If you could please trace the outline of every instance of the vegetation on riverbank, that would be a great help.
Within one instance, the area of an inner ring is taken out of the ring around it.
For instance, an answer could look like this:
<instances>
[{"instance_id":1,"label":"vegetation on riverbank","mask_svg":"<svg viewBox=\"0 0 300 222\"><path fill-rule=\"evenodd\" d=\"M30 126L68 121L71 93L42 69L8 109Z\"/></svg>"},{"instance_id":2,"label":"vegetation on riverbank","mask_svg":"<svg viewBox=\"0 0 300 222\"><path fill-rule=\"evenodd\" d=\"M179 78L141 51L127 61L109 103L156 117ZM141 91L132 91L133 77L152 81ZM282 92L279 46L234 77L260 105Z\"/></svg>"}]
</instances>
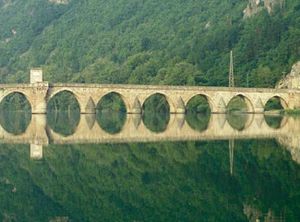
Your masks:
<instances>
[{"instance_id":1,"label":"vegetation on riverbank","mask_svg":"<svg viewBox=\"0 0 300 222\"><path fill-rule=\"evenodd\" d=\"M300 115L300 109L288 109L284 111L286 113L284 114L291 115L293 116L293 115L297 116Z\"/></svg>"}]
</instances>

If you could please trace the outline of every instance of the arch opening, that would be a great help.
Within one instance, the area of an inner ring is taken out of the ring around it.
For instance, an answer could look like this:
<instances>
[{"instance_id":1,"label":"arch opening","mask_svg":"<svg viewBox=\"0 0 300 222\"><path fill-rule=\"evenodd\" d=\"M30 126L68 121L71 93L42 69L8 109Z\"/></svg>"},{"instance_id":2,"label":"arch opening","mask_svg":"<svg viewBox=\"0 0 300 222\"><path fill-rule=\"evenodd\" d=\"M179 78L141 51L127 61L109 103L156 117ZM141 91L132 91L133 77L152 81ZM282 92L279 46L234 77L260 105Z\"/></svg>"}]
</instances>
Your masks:
<instances>
[{"instance_id":1,"label":"arch opening","mask_svg":"<svg viewBox=\"0 0 300 222\"><path fill-rule=\"evenodd\" d=\"M13 92L15 93L11 93L4 97L0 104L0 123L4 130L14 135L19 135L25 132L29 125L31 121L31 106L28 100L24 94L19 92Z\"/></svg>"},{"instance_id":2,"label":"arch opening","mask_svg":"<svg viewBox=\"0 0 300 222\"><path fill-rule=\"evenodd\" d=\"M163 113L169 113L170 111L170 106L167 100L166 96L160 93L156 93L148 97L143 104L142 109L144 113L152 112Z\"/></svg>"},{"instance_id":3,"label":"arch opening","mask_svg":"<svg viewBox=\"0 0 300 222\"><path fill-rule=\"evenodd\" d=\"M2 100L0 104L0 109L1 111L5 111L9 110L10 111L16 111L31 112L31 105L30 103L24 94L19 92L14 92L5 96Z\"/></svg>"},{"instance_id":4,"label":"arch opening","mask_svg":"<svg viewBox=\"0 0 300 222\"><path fill-rule=\"evenodd\" d=\"M195 113L210 114L211 112L211 106L207 97L208 96L202 95L197 95L193 97L187 102L186 109L187 113Z\"/></svg>"},{"instance_id":5,"label":"arch opening","mask_svg":"<svg viewBox=\"0 0 300 222\"><path fill-rule=\"evenodd\" d=\"M124 100L120 94L115 92L112 92L105 95L101 98L97 104L96 108L97 112L101 111L110 112L122 112L126 113L127 112L127 108L125 103Z\"/></svg>"},{"instance_id":6,"label":"arch opening","mask_svg":"<svg viewBox=\"0 0 300 222\"><path fill-rule=\"evenodd\" d=\"M73 134L75 132L80 120L80 106L75 96L72 92L66 90L58 93L51 97L47 105L47 122L50 127L57 133L64 136L68 136Z\"/></svg>"},{"instance_id":7,"label":"arch opening","mask_svg":"<svg viewBox=\"0 0 300 222\"><path fill-rule=\"evenodd\" d=\"M121 95L117 93L113 92L107 94L101 98L97 105L96 110L96 118L99 125L103 130L110 134L116 134L120 132L123 128L125 124L127 115L126 114L127 112L126 105Z\"/></svg>"},{"instance_id":8,"label":"arch opening","mask_svg":"<svg viewBox=\"0 0 300 222\"><path fill-rule=\"evenodd\" d=\"M264 107L264 112L269 113L278 114L282 112L286 109L287 109L288 105L287 104L282 98L278 96L273 96L275 97L270 98L266 103Z\"/></svg>"},{"instance_id":9,"label":"arch opening","mask_svg":"<svg viewBox=\"0 0 300 222\"><path fill-rule=\"evenodd\" d=\"M75 112L79 112L80 114L80 106L78 101L76 97L73 92L66 90L59 92L50 98L50 99L47 104L47 112L53 112L60 111L67 112L65 111L71 112L69 111Z\"/></svg>"},{"instance_id":10,"label":"arch opening","mask_svg":"<svg viewBox=\"0 0 300 222\"><path fill-rule=\"evenodd\" d=\"M238 96L234 96L229 102L226 107L226 112L229 113L251 113L254 111L253 106L250 100L246 97L242 95L236 95Z\"/></svg>"},{"instance_id":11,"label":"arch opening","mask_svg":"<svg viewBox=\"0 0 300 222\"><path fill-rule=\"evenodd\" d=\"M158 133L166 130L170 120L170 106L165 95L157 93L147 98L142 107L143 113L142 117L143 119L144 124L150 131Z\"/></svg>"}]
</instances>

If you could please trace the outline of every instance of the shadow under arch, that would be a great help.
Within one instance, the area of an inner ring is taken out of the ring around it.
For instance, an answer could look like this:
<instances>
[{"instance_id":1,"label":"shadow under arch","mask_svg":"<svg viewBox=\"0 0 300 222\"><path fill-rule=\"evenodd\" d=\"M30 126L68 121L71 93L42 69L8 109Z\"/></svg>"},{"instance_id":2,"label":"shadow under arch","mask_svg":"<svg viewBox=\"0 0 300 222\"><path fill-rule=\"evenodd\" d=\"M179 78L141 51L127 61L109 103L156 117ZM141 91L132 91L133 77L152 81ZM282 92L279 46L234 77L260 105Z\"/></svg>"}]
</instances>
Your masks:
<instances>
[{"instance_id":1,"label":"shadow under arch","mask_svg":"<svg viewBox=\"0 0 300 222\"><path fill-rule=\"evenodd\" d=\"M226 112L230 112L245 113L253 113L254 111L254 107L250 99L244 95L240 94L238 94L231 98L227 105L226 106Z\"/></svg>"},{"instance_id":2,"label":"shadow under arch","mask_svg":"<svg viewBox=\"0 0 300 222\"><path fill-rule=\"evenodd\" d=\"M288 108L288 104L287 103L282 97L278 96L274 96L267 100L267 101L264 105L264 112L277 112L277 113L284 110Z\"/></svg>"},{"instance_id":3,"label":"shadow under arch","mask_svg":"<svg viewBox=\"0 0 300 222\"><path fill-rule=\"evenodd\" d=\"M3 97L2 101L1 99L0 108L0 123L3 128L5 131L14 135L19 135L25 132L29 125L31 121L32 116L31 113L31 106L29 101L26 96L26 95L21 92L12 92Z\"/></svg>"},{"instance_id":4,"label":"shadow under arch","mask_svg":"<svg viewBox=\"0 0 300 222\"><path fill-rule=\"evenodd\" d=\"M142 117L145 127L151 131L157 133L164 132L167 128L170 121L170 105L165 95L160 93L155 93L148 97L145 101L142 106Z\"/></svg>"},{"instance_id":5,"label":"shadow under arch","mask_svg":"<svg viewBox=\"0 0 300 222\"><path fill-rule=\"evenodd\" d=\"M47 123L50 128L55 132L59 134L64 136L68 136L74 134L76 130L80 120L80 106L75 94L71 91L67 90L63 90L51 96L47 104Z\"/></svg>"},{"instance_id":6,"label":"shadow under arch","mask_svg":"<svg viewBox=\"0 0 300 222\"><path fill-rule=\"evenodd\" d=\"M100 127L105 131L110 134L116 134L120 132L123 128L125 124L127 117L127 107L126 102L122 96L122 95L116 92L110 92L103 96L98 102L96 108L96 119Z\"/></svg>"}]
</instances>

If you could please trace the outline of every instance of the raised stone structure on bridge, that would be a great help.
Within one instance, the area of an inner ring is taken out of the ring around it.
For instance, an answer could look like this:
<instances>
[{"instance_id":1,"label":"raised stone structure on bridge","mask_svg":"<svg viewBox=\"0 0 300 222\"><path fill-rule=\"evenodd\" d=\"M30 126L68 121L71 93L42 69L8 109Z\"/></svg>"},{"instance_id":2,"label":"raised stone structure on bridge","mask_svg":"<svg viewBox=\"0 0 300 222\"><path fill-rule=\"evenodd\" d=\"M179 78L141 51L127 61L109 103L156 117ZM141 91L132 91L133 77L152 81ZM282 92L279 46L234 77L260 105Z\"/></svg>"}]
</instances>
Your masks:
<instances>
[{"instance_id":1,"label":"raised stone structure on bridge","mask_svg":"<svg viewBox=\"0 0 300 222\"><path fill-rule=\"evenodd\" d=\"M127 113L132 113L136 114L141 113L144 102L153 95L160 94L165 97L169 105L171 113L185 113L188 102L194 97L200 95L206 98L210 106L212 113L225 113L227 106L232 99L236 97L242 97L247 105L247 112L252 113L263 113L266 104L270 99L275 97L279 99L284 109L292 109L300 107L300 91L297 89L292 89L288 88L284 89L254 88L237 88L215 87L174 86L167 86L159 85L155 86L147 85L123 85L79 84L50 84L46 82L42 82L40 75L42 75L41 70L33 70L31 74L31 84L14 84L0 85L0 101L11 93L20 93L24 95L31 105L32 113L43 114L47 112L47 104L50 99L59 93L65 91L71 92L76 98L79 104L81 113L86 114L92 114L96 112L96 107L101 98L110 93L117 93L123 100L126 106Z\"/></svg>"}]
</instances>

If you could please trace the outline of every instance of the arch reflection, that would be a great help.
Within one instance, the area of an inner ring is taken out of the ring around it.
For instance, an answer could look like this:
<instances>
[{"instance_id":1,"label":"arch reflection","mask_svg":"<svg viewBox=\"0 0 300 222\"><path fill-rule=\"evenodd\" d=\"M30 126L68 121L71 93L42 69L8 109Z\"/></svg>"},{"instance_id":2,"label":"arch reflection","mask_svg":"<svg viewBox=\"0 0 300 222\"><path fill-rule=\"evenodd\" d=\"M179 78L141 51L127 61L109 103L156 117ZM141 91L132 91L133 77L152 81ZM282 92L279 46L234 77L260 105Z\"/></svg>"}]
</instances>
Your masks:
<instances>
[{"instance_id":1,"label":"arch reflection","mask_svg":"<svg viewBox=\"0 0 300 222\"><path fill-rule=\"evenodd\" d=\"M299 134L300 127L298 119L288 118L283 118L279 129L275 129L271 127L266 123L264 115L240 115L228 116L226 121L226 115L212 114L208 124L207 116L199 115L196 120L192 119L188 120L189 117L182 114L170 115L169 123L161 126L163 122L160 115L156 115L156 120L153 120L153 116L148 116L152 125L152 129L148 127L142 122L141 115L133 114L127 114L126 119L125 126L119 128L117 133L114 131L107 132L96 123L96 115L92 114L86 114L70 117L67 112L58 112L55 120L53 115L48 116L48 123L46 123L46 115L33 115L29 125L24 133L17 135L7 132L5 128L0 127L0 134L1 142L8 143L33 143L37 145L50 143L61 144L104 143L114 143L156 141L161 141L212 140L220 140L236 138L242 139L257 138L272 138L280 136L294 136ZM242 121L239 119L246 117L249 121ZM279 128L279 122L275 127Z\"/></svg>"},{"instance_id":2,"label":"arch reflection","mask_svg":"<svg viewBox=\"0 0 300 222\"><path fill-rule=\"evenodd\" d=\"M231 127L234 129L239 130L237 131L242 131L248 127L251 123L253 119L253 115L246 114L235 112L230 112L226 114L226 119Z\"/></svg>"},{"instance_id":3,"label":"arch reflection","mask_svg":"<svg viewBox=\"0 0 300 222\"><path fill-rule=\"evenodd\" d=\"M284 116L282 115L265 115L265 120L268 126L275 129L280 129L284 123Z\"/></svg>"},{"instance_id":4,"label":"arch reflection","mask_svg":"<svg viewBox=\"0 0 300 222\"><path fill-rule=\"evenodd\" d=\"M74 134L79 123L81 117L79 112L73 111L69 112L65 111L54 111L47 114L47 123L50 128L55 132L59 134L64 136L68 136Z\"/></svg>"},{"instance_id":5,"label":"arch reflection","mask_svg":"<svg viewBox=\"0 0 300 222\"><path fill-rule=\"evenodd\" d=\"M103 111L97 112L96 117L96 119L100 127L105 131L110 134L116 134L120 132L123 128L126 121L127 116L126 113L122 112L110 112L107 110L105 111Z\"/></svg>"},{"instance_id":6,"label":"arch reflection","mask_svg":"<svg viewBox=\"0 0 300 222\"><path fill-rule=\"evenodd\" d=\"M14 111L8 112L10 111L5 111L0 113L0 123L3 128L5 131L14 135L19 135L24 133L28 127L31 121L31 114L30 112L18 111Z\"/></svg>"},{"instance_id":7,"label":"arch reflection","mask_svg":"<svg viewBox=\"0 0 300 222\"><path fill-rule=\"evenodd\" d=\"M211 114L207 113L201 113L191 112L187 112L186 116L186 120L189 126L193 129L197 131L202 132L208 129L209 124L211 116Z\"/></svg>"},{"instance_id":8,"label":"arch reflection","mask_svg":"<svg viewBox=\"0 0 300 222\"><path fill-rule=\"evenodd\" d=\"M167 128L170 120L170 114L168 113L163 113L147 112L149 113L144 113L142 117L145 127L149 130L153 132L158 133L164 132Z\"/></svg>"}]
</instances>

